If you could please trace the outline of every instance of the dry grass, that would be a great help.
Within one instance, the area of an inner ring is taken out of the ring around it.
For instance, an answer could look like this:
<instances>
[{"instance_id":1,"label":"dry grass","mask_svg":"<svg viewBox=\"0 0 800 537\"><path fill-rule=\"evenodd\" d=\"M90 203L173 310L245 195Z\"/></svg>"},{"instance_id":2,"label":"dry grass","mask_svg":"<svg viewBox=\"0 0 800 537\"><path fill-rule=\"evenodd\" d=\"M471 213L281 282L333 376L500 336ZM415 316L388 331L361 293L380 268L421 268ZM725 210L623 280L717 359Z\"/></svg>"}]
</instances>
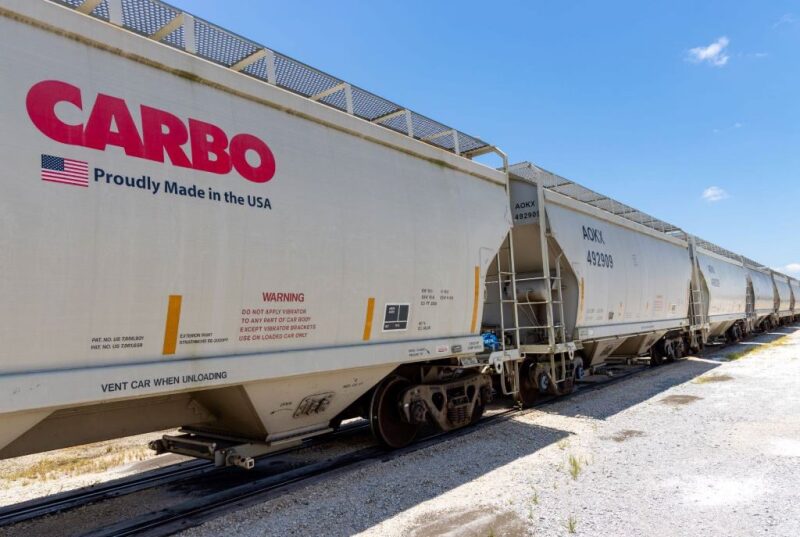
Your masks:
<instances>
[{"instance_id":1,"label":"dry grass","mask_svg":"<svg viewBox=\"0 0 800 537\"><path fill-rule=\"evenodd\" d=\"M785 345L789 342L786 338L786 336L783 336L771 342L763 344L754 344L744 350L727 354L725 357L727 361L735 361L746 357L755 352L778 347Z\"/></svg>"},{"instance_id":2,"label":"dry grass","mask_svg":"<svg viewBox=\"0 0 800 537\"><path fill-rule=\"evenodd\" d=\"M573 480L578 480L577 479L582 471L582 462L574 455L570 454L568 462L569 462L569 472Z\"/></svg>"},{"instance_id":3,"label":"dry grass","mask_svg":"<svg viewBox=\"0 0 800 537\"><path fill-rule=\"evenodd\" d=\"M570 515L567 520L565 524L565 527L570 534L575 534L577 530L577 519L574 515Z\"/></svg>"},{"instance_id":4,"label":"dry grass","mask_svg":"<svg viewBox=\"0 0 800 537\"><path fill-rule=\"evenodd\" d=\"M702 384L720 382L728 381L733 380L733 377L723 374L710 374L701 376L693 380L692 383L698 384Z\"/></svg>"},{"instance_id":5,"label":"dry grass","mask_svg":"<svg viewBox=\"0 0 800 537\"><path fill-rule=\"evenodd\" d=\"M111 468L138 461L148 458L152 453L149 449L143 446L123 446L105 445L93 449L77 448L56 452L32 464L11 469L3 474L3 480L7 482L22 481L24 486L26 481L39 480L53 480L65 477L103 472Z\"/></svg>"},{"instance_id":6,"label":"dry grass","mask_svg":"<svg viewBox=\"0 0 800 537\"><path fill-rule=\"evenodd\" d=\"M632 438L636 438L645 436L645 432L638 430L625 429L625 430L620 431L612 436L611 439L616 442L621 443L626 441Z\"/></svg>"},{"instance_id":7,"label":"dry grass","mask_svg":"<svg viewBox=\"0 0 800 537\"><path fill-rule=\"evenodd\" d=\"M691 395L675 394L662 398L659 402L663 404L668 405L675 407L682 405L687 405L692 403L704 399L701 397Z\"/></svg>"}]
</instances>

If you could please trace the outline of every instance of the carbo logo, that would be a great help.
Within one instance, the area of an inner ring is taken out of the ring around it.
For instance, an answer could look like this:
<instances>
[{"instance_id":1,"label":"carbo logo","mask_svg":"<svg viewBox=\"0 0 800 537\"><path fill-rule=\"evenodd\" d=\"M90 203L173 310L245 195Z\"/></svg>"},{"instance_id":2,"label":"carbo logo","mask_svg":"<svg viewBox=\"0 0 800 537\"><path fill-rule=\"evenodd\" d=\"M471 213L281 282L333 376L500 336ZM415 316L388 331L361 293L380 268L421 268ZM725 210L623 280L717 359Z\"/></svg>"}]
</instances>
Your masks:
<instances>
[{"instance_id":1,"label":"carbo logo","mask_svg":"<svg viewBox=\"0 0 800 537\"><path fill-rule=\"evenodd\" d=\"M166 111L143 105L139 109L141 129L138 127L124 99L99 93L84 124L67 124L57 116L56 107L71 105L83 112L82 89L67 83L54 80L46 80L33 85L27 94L26 105L30 119L42 133L55 141L104 151L110 145L123 148L126 155L158 162L165 162L165 153L173 165L218 174L227 174L234 168L244 179L256 183L265 183L274 177L276 164L273 153L265 142L251 134L237 134L230 138L221 128L213 124L190 118L186 123L180 118ZM186 152L187 143L190 155ZM252 163L257 158L258 164Z\"/></svg>"},{"instance_id":2,"label":"carbo logo","mask_svg":"<svg viewBox=\"0 0 800 537\"><path fill-rule=\"evenodd\" d=\"M592 227L582 226L583 238L582 239L597 243L606 244L603 238L602 231Z\"/></svg>"}]
</instances>

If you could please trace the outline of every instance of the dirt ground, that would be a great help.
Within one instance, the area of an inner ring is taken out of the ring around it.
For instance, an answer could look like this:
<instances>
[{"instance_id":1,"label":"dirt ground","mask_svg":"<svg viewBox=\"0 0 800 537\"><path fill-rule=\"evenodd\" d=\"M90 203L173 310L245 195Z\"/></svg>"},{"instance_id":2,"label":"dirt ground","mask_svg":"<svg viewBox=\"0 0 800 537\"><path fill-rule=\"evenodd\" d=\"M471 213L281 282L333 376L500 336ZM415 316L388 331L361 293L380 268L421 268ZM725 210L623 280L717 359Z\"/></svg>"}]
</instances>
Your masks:
<instances>
[{"instance_id":1,"label":"dirt ground","mask_svg":"<svg viewBox=\"0 0 800 537\"><path fill-rule=\"evenodd\" d=\"M650 371L598 391L589 392L397 459L372 463L265 503L235 512L183 533L186 537L297 535L432 536L570 535L605 536L800 536L800 328L783 329L703 359L691 359Z\"/></svg>"}]
</instances>

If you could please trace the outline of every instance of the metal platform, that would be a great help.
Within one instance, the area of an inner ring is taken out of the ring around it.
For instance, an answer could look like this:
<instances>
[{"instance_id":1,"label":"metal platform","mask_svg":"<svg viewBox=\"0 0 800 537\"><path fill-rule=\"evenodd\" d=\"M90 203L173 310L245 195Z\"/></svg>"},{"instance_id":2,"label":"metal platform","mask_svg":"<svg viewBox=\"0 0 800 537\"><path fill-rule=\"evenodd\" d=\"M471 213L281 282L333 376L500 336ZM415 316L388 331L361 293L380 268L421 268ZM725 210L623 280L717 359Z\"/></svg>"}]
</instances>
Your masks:
<instances>
[{"instance_id":1,"label":"metal platform","mask_svg":"<svg viewBox=\"0 0 800 537\"><path fill-rule=\"evenodd\" d=\"M769 270L764 265L756 261L728 250L694 235L687 234L687 237L693 239L698 247L717 254L737 262L758 270Z\"/></svg>"},{"instance_id":2,"label":"metal platform","mask_svg":"<svg viewBox=\"0 0 800 537\"><path fill-rule=\"evenodd\" d=\"M49 0L204 59L323 104L458 155L470 158L495 151L494 147L480 139L466 134L287 56L158 0Z\"/></svg>"},{"instance_id":3,"label":"metal platform","mask_svg":"<svg viewBox=\"0 0 800 537\"><path fill-rule=\"evenodd\" d=\"M713 243L691 234L676 226L632 207L537 166L532 163L526 161L509 166L510 175L541 185L545 188L619 217L668 235L689 242L693 240L698 247L759 270L768 270L766 266L754 260L731 251Z\"/></svg>"},{"instance_id":4,"label":"metal platform","mask_svg":"<svg viewBox=\"0 0 800 537\"><path fill-rule=\"evenodd\" d=\"M565 343L556 343L552 345L544 344L540 344L528 345L524 344L519 346L519 350L521 354L557 354L574 352L583 348L582 343L578 340L574 341L569 341Z\"/></svg>"},{"instance_id":5,"label":"metal platform","mask_svg":"<svg viewBox=\"0 0 800 537\"><path fill-rule=\"evenodd\" d=\"M536 183L544 188L558 193L614 215L663 233L670 234L683 231L680 228L592 190L570 180L543 169L529 162L520 162L509 167L509 172L525 180Z\"/></svg>"}]
</instances>

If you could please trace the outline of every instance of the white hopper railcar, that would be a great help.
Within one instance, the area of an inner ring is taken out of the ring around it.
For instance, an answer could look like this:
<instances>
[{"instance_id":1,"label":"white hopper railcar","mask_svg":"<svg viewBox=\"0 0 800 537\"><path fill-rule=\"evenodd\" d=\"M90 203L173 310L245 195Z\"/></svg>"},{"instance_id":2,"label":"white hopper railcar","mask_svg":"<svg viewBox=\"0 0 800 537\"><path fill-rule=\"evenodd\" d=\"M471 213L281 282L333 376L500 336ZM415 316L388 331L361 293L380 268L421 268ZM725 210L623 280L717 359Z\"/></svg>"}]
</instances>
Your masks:
<instances>
[{"instance_id":1,"label":"white hopper railcar","mask_svg":"<svg viewBox=\"0 0 800 537\"><path fill-rule=\"evenodd\" d=\"M711 339L724 337L729 341L737 341L751 330L748 320L753 316L748 310L748 297L751 291L742 257L694 236L689 236L690 245L694 253L696 278L699 295L697 302L701 314L705 316L704 323L708 323L707 338Z\"/></svg>"},{"instance_id":2,"label":"white hopper railcar","mask_svg":"<svg viewBox=\"0 0 800 537\"><path fill-rule=\"evenodd\" d=\"M780 299L770 271L764 267L748 264L746 267L749 281L753 291L754 326L758 328L770 328L777 323L777 311L779 307Z\"/></svg>"},{"instance_id":3,"label":"white hopper railcar","mask_svg":"<svg viewBox=\"0 0 800 537\"><path fill-rule=\"evenodd\" d=\"M791 294L791 300L792 320L796 321L800 319L800 281L794 278L789 278Z\"/></svg>"},{"instance_id":4,"label":"white hopper railcar","mask_svg":"<svg viewBox=\"0 0 800 537\"><path fill-rule=\"evenodd\" d=\"M676 357L701 344L703 326L695 326L689 302L692 273L688 244L679 229L526 162L510 166L511 203L514 225L509 240L488 272L488 295L484 318L485 327L502 335L503 343L515 351L502 350L495 360L522 361L518 380L513 371L507 374L510 389L519 389L523 401L535 399L540 392L569 391L585 367L597 368L615 357L637 356L653 349L653 361ZM546 226L540 225L543 213L546 217Z\"/></svg>"},{"instance_id":5,"label":"white hopper railcar","mask_svg":"<svg viewBox=\"0 0 800 537\"><path fill-rule=\"evenodd\" d=\"M156 448L214 458L219 464L251 465L253 455L328 431L368 392L377 394L364 404L378 437L391 444L410 440L404 430L396 440L384 423L398 408L383 401L401 386L395 381L369 392L399 365L435 359L455 367L426 372L427 390L446 385L470 394L450 404L453 414L437 415L445 426L464 425L479 411L489 376L456 367L484 349L479 330L485 271L510 227L505 173L469 160L494 147L157 1L65 2L6 0L0 8L0 80L0 159L4 162L1 212L0 331L0 458L183 425L188 436L166 437Z\"/></svg>"},{"instance_id":6,"label":"white hopper railcar","mask_svg":"<svg viewBox=\"0 0 800 537\"><path fill-rule=\"evenodd\" d=\"M793 316L793 297L790 285L789 277L773 270L771 273L773 279L778 302L776 308L776 313L778 324L784 324L789 322Z\"/></svg>"}]
</instances>

